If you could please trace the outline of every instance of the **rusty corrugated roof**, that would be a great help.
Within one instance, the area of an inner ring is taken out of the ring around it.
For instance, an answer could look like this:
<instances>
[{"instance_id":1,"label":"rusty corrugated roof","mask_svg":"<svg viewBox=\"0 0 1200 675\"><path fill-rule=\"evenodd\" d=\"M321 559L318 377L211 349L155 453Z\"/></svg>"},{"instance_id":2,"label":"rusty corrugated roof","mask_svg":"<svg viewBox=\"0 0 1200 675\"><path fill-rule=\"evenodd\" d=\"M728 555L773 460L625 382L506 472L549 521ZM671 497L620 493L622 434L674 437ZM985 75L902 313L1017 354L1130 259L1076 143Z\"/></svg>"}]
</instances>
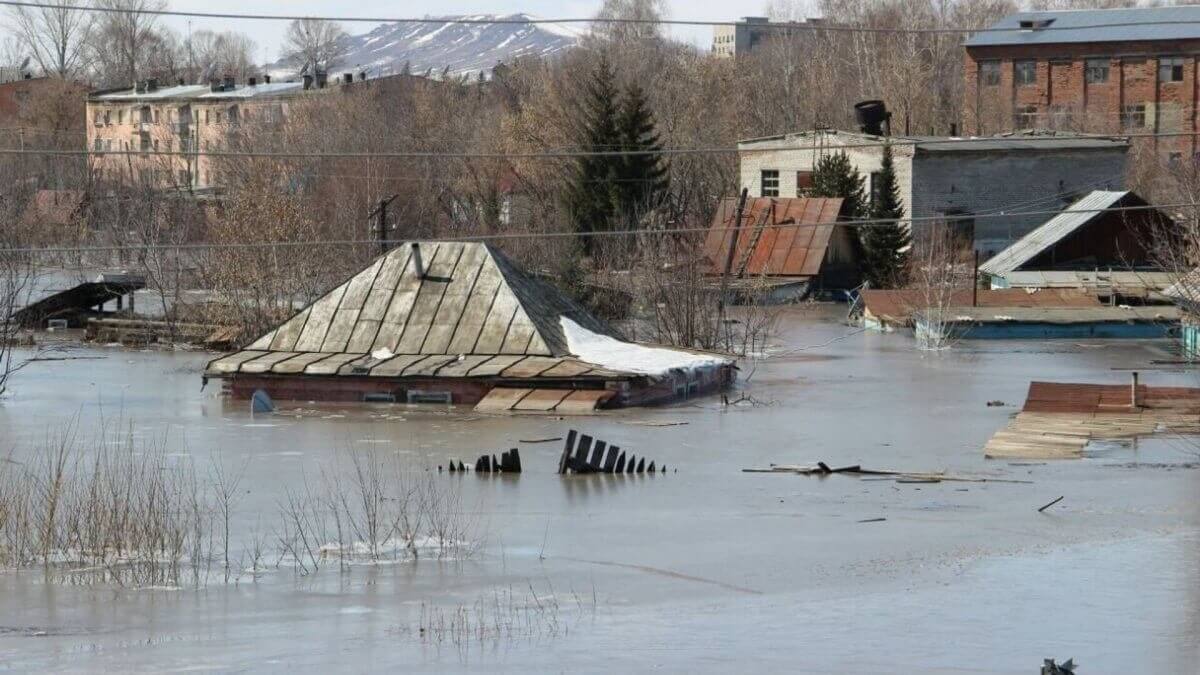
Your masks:
<instances>
[{"instance_id":1,"label":"rusty corrugated roof","mask_svg":"<svg viewBox=\"0 0 1200 675\"><path fill-rule=\"evenodd\" d=\"M1092 414L1101 413L1119 413L1128 412L1131 406L1131 385L1112 385L1039 382L1035 381L1030 384L1023 412L1052 412ZM1200 389L1179 387L1155 387L1139 384L1138 395L1139 405L1145 408L1200 412Z\"/></svg>"},{"instance_id":2,"label":"rusty corrugated roof","mask_svg":"<svg viewBox=\"0 0 1200 675\"><path fill-rule=\"evenodd\" d=\"M818 274L843 202L842 198L752 198L747 200L734 253L733 271L734 275L813 276ZM705 252L711 274L720 274L724 272L732 232L729 228L736 226L737 199L728 199L723 201L711 225L705 243Z\"/></svg>"}]
</instances>

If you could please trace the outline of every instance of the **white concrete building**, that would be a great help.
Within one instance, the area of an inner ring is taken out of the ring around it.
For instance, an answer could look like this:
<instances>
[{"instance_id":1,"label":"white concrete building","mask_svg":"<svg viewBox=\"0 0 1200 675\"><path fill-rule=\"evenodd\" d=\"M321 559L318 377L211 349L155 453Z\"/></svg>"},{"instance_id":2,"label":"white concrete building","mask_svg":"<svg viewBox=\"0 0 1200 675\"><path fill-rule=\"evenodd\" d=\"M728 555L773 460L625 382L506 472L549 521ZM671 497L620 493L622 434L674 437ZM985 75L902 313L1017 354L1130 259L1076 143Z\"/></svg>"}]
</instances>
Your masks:
<instances>
[{"instance_id":1,"label":"white concrete building","mask_svg":"<svg viewBox=\"0 0 1200 675\"><path fill-rule=\"evenodd\" d=\"M878 137L857 132L819 130L746 140L739 143L740 184L756 197L803 197L811 182L813 168L822 155L843 150L864 178L869 199L875 188L885 142L892 142L897 176L906 215L916 218L945 217L972 239L983 257L993 256L1048 219L1044 211L1061 209L1092 190L1123 188L1129 145L1127 138L1054 132L1028 132L967 139L913 136Z\"/></svg>"}]
</instances>

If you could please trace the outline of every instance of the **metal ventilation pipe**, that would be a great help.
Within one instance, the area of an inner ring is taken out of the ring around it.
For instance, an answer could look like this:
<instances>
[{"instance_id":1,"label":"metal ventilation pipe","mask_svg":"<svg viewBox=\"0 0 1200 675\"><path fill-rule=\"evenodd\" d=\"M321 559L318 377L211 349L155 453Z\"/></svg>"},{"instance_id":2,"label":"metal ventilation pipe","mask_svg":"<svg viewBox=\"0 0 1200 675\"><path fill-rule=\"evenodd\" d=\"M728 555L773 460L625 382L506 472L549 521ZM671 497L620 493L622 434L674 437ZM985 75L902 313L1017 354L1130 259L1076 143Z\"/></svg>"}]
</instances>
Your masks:
<instances>
[{"instance_id":1,"label":"metal ventilation pipe","mask_svg":"<svg viewBox=\"0 0 1200 675\"><path fill-rule=\"evenodd\" d=\"M424 278L425 274L419 243L413 242L411 245L412 256L414 272L418 278Z\"/></svg>"}]
</instances>

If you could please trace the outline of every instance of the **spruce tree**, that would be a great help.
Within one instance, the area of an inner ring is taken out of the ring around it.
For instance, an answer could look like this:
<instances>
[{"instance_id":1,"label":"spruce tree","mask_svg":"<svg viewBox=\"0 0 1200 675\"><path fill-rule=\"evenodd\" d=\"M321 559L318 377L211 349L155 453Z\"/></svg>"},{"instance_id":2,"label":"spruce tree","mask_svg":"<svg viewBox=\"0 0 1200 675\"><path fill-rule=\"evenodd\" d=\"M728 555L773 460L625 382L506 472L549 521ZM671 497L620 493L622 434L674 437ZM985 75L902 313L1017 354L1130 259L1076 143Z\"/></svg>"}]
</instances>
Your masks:
<instances>
[{"instance_id":1,"label":"spruce tree","mask_svg":"<svg viewBox=\"0 0 1200 675\"><path fill-rule=\"evenodd\" d=\"M884 144L881 166L873 192L874 197L868 215L872 221L891 221L883 223L873 223L864 227L862 240L865 248L867 265L866 276L872 287L881 288L903 285L907 272L908 255L906 249L911 241L907 229L899 222L905 215L897 181L891 144Z\"/></svg>"},{"instance_id":2,"label":"spruce tree","mask_svg":"<svg viewBox=\"0 0 1200 675\"><path fill-rule=\"evenodd\" d=\"M867 206L864 188L864 178L853 166L844 150L821 157L816 163L812 178L812 187L809 194L814 197L843 198L842 218L853 219L865 217Z\"/></svg>"},{"instance_id":3,"label":"spruce tree","mask_svg":"<svg viewBox=\"0 0 1200 675\"><path fill-rule=\"evenodd\" d=\"M566 192L566 205L573 216L576 232L581 233L585 252L590 253L594 250L593 238L587 235L609 229L619 197L615 192L616 179L621 171L620 156L583 154L577 157L570 184ZM618 122L618 94L613 71L606 58L602 56L584 87L583 98L577 111L575 123L580 149L586 152L607 152L619 149L622 143Z\"/></svg>"},{"instance_id":4,"label":"spruce tree","mask_svg":"<svg viewBox=\"0 0 1200 675\"><path fill-rule=\"evenodd\" d=\"M658 206L668 187L667 168L659 154L630 154L620 158L619 173L615 191L618 199L616 209L622 221L632 228L644 213ZM661 152L662 147L650 109L643 90L635 83L628 87L622 100L618 118L618 127L623 150L633 152Z\"/></svg>"}]
</instances>

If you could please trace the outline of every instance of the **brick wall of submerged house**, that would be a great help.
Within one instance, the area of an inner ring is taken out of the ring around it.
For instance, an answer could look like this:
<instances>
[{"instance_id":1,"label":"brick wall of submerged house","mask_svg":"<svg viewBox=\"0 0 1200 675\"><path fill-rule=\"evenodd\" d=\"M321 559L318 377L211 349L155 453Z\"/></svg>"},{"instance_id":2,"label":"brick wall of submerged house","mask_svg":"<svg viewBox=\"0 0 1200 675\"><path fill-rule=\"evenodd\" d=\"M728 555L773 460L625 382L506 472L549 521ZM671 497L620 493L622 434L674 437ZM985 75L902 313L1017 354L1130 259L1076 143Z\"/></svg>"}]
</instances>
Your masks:
<instances>
[{"instance_id":1,"label":"brick wall of submerged house","mask_svg":"<svg viewBox=\"0 0 1200 675\"><path fill-rule=\"evenodd\" d=\"M1200 129L1197 107L1200 102L1200 68L1200 25L1181 25L1168 32L1165 25L1104 27L1104 24L1150 21L1170 22L1175 15L1190 21L1200 18L1200 8L1173 7L1107 11L1026 13L1002 20L993 27L1019 26L1021 21L1051 21L1044 29L977 34L966 42L964 71L963 128L965 134L982 135L1033 127L1107 134L1178 134L1135 142L1171 157L1187 157L1198 151L1196 132ZM1145 39L1148 30L1161 34L1163 39Z\"/></svg>"}]
</instances>

